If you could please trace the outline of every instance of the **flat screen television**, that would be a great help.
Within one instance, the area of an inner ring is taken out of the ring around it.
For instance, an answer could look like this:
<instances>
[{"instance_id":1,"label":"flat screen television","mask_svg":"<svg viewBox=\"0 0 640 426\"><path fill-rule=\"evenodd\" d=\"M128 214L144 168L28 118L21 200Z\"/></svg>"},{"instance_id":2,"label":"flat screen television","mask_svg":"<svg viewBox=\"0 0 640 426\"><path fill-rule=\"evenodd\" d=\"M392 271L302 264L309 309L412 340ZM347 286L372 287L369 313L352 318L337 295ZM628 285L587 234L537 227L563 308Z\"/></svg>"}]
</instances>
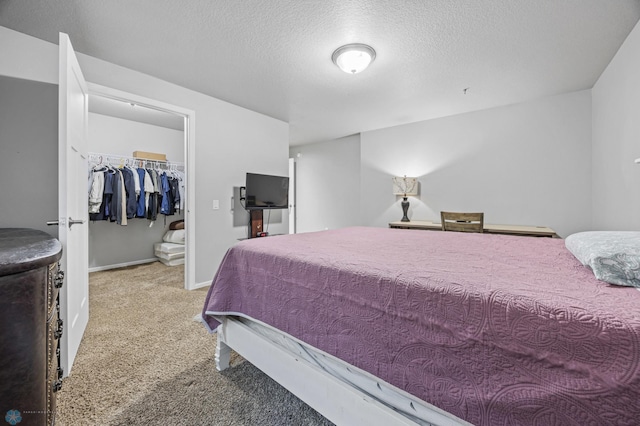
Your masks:
<instances>
[{"instance_id":1,"label":"flat screen television","mask_svg":"<svg viewBox=\"0 0 640 426\"><path fill-rule=\"evenodd\" d=\"M247 173L245 187L245 207L247 210L268 209L284 209L288 208L289 177L284 177L251 173Z\"/></svg>"}]
</instances>

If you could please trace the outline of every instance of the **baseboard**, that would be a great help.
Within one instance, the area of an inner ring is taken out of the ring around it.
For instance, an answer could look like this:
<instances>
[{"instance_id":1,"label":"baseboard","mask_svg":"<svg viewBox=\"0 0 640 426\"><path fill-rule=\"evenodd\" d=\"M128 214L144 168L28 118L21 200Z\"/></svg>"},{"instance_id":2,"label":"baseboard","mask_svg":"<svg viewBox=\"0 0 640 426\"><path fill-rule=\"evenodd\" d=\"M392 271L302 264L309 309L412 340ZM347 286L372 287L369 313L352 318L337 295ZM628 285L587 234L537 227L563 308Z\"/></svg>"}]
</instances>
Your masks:
<instances>
[{"instance_id":1,"label":"baseboard","mask_svg":"<svg viewBox=\"0 0 640 426\"><path fill-rule=\"evenodd\" d=\"M103 266L91 267L88 270L89 273L107 270L120 268L142 264L150 263L158 261L158 259L154 257L155 258L134 261L117 264Z\"/></svg>"},{"instance_id":2,"label":"baseboard","mask_svg":"<svg viewBox=\"0 0 640 426\"><path fill-rule=\"evenodd\" d=\"M211 281L204 281L206 282L196 283L195 285L192 290L193 290L204 287L209 286L211 285Z\"/></svg>"}]
</instances>

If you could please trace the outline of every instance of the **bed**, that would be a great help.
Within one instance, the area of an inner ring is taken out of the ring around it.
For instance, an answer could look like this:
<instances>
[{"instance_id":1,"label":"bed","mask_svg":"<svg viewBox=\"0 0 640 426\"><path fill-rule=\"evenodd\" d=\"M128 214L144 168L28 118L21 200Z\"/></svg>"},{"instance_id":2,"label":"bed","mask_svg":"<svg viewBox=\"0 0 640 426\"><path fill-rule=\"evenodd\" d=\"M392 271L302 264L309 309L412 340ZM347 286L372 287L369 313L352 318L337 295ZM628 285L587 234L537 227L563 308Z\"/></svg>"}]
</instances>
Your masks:
<instances>
[{"instance_id":1,"label":"bed","mask_svg":"<svg viewBox=\"0 0 640 426\"><path fill-rule=\"evenodd\" d=\"M640 292L636 288L611 285L600 280L567 249L562 239L358 227L312 233L244 240L230 249L219 267L205 301L202 317L209 330L218 332L217 369L227 368L231 347L336 424L541 425L633 425L640 419Z\"/></svg>"}]
</instances>

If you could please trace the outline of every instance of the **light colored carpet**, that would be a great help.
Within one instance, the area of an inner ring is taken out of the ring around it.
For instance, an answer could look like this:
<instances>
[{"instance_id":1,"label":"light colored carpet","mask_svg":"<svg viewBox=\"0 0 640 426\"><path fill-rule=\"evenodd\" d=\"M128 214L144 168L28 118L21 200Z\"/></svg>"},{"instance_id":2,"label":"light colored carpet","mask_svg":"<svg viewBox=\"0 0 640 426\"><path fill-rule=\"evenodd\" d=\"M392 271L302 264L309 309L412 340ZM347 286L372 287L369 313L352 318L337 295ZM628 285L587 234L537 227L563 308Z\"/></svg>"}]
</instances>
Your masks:
<instances>
[{"instance_id":1,"label":"light colored carpet","mask_svg":"<svg viewBox=\"0 0 640 426\"><path fill-rule=\"evenodd\" d=\"M200 313L207 289L188 291L183 289L183 267L169 267L157 262L149 264L90 274L90 320L70 376L64 379L62 389L58 394L57 425L224 425L228 426L263 425L328 425L332 424L238 355L233 354L231 368L222 373L215 371L214 356L216 342L215 335L208 334L202 324L193 321L194 314Z\"/></svg>"}]
</instances>

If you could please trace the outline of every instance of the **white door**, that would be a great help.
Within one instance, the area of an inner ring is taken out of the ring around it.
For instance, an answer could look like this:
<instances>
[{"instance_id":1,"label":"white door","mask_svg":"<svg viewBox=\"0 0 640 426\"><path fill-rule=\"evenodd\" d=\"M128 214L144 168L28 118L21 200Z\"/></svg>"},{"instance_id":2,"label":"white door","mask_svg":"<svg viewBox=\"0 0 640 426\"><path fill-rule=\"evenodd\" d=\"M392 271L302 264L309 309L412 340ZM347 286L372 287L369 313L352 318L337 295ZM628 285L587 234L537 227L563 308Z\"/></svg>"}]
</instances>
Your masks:
<instances>
[{"instance_id":1,"label":"white door","mask_svg":"<svg viewBox=\"0 0 640 426\"><path fill-rule=\"evenodd\" d=\"M61 340L61 363L67 376L70 372L87 324L89 315L88 282L88 237L87 144L88 112L88 92L86 84L68 36L60 32L59 53L59 172L58 178L59 220L58 236L63 246L61 265L65 275L65 282L60 294L61 316L63 322L63 334Z\"/></svg>"}]
</instances>

